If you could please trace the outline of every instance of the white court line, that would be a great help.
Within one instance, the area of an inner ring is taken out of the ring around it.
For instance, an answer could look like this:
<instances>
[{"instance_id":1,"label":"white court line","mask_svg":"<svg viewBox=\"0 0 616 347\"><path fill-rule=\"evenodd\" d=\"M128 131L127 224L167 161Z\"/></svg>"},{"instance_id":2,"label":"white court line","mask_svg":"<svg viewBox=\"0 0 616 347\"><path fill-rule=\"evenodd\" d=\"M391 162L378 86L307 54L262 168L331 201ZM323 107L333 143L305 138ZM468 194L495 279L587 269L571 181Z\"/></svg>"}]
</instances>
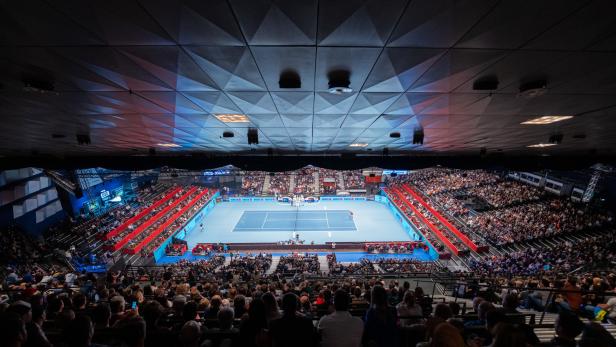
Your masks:
<instances>
[{"instance_id":1,"label":"white court line","mask_svg":"<svg viewBox=\"0 0 616 347\"><path fill-rule=\"evenodd\" d=\"M254 228L236 228L233 230L238 230L236 231L242 230L257 231L278 230L291 230L288 228L266 228L262 229ZM304 230L325 231L341 231L352 230L356 230L356 228L350 227L337 227L330 230L326 230L322 229L318 230L312 229L297 229L300 230Z\"/></svg>"},{"instance_id":2,"label":"white court line","mask_svg":"<svg viewBox=\"0 0 616 347\"><path fill-rule=\"evenodd\" d=\"M265 217L262 224L261 228L262 230L267 220L269 212L266 212Z\"/></svg>"}]
</instances>

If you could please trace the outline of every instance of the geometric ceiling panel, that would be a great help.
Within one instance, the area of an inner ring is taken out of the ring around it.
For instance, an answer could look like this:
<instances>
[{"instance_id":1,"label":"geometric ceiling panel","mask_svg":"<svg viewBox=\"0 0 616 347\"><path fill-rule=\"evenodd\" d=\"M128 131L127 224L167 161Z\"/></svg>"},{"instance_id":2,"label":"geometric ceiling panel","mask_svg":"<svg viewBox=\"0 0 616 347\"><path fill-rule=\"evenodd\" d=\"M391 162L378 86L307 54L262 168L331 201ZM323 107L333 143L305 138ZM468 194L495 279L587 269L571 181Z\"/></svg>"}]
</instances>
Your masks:
<instances>
[{"instance_id":1,"label":"geometric ceiling panel","mask_svg":"<svg viewBox=\"0 0 616 347\"><path fill-rule=\"evenodd\" d=\"M279 113L284 114L313 114L314 97L314 93L310 92L273 92L272 97Z\"/></svg>"},{"instance_id":2,"label":"geometric ceiling panel","mask_svg":"<svg viewBox=\"0 0 616 347\"><path fill-rule=\"evenodd\" d=\"M224 46L187 46L188 52L194 60L203 70L207 74L214 80L219 88L223 90L264 90L265 86L260 75L257 70L254 60L248 48L244 47Z\"/></svg>"},{"instance_id":3,"label":"geometric ceiling panel","mask_svg":"<svg viewBox=\"0 0 616 347\"><path fill-rule=\"evenodd\" d=\"M542 1L407 0L283 1L260 0L98 1L54 1L33 0L0 4L0 112L1 123L0 156L29 155L34 151L52 155L147 154L149 148L177 152L265 152L270 148L280 152L379 152L384 148L404 152L478 153L481 147L513 153L585 153L614 154L616 126L616 32L613 1L546 0ZM547 125L524 125L519 123L544 115L570 115L574 118ZM546 82L544 94L531 98L520 94L520 87L531 82ZM544 149L530 149L525 146L546 141L555 131L563 135L562 144ZM245 114L248 121L225 123L214 117L223 114ZM246 139L247 128L257 128L260 144L248 145ZM424 145L412 145L413 130L425 128ZM74 135L79 133L90 133L90 146L77 145ZM476 87L481 80L499 82L493 91ZM350 87L349 93L329 93L330 85ZM223 131L233 131L235 138L222 138ZM158 143L175 143L177 147L160 147ZM391 132L400 132L401 138L388 137ZM50 133L66 136L52 139Z\"/></svg>"},{"instance_id":4,"label":"geometric ceiling panel","mask_svg":"<svg viewBox=\"0 0 616 347\"><path fill-rule=\"evenodd\" d=\"M502 57L504 53L502 51L462 50L455 49L449 51L444 55L433 65L428 70L424 75L411 86L411 91L434 92L448 92L457 87Z\"/></svg>"},{"instance_id":5,"label":"geometric ceiling panel","mask_svg":"<svg viewBox=\"0 0 616 347\"><path fill-rule=\"evenodd\" d=\"M582 4L577 0L544 0L537 3L512 0L505 0L500 3L480 21L456 44L457 48L511 49L519 47L534 37L556 24L568 15L578 11Z\"/></svg>"},{"instance_id":6,"label":"geometric ceiling panel","mask_svg":"<svg viewBox=\"0 0 616 347\"><path fill-rule=\"evenodd\" d=\"M185 0L181 1L141 1L142 6L153 16L177 43L184 45L211 45L234 46L243 46L244 42L240 30L226 1L222 0L210 0L206 1L194 0Z\"/></svg>"},{"instance_id":7,"label":"geometric ceiling panel","mask_svg":"<svg viewBox=\"0 0 616 347\"><path fill-rule=\"evenodd\" d=\"M319 92L315 94L315 105L314 103L315 111L314 109L315 114L345 114L349 111L355 100L357 93L353 93L337 95L326 92Z\"/></svg>"},{"instance_id":8,"label":"geometric ceiling panel","mask_svg":"<svg viewBox=\"0 0 616 347\"><path fill-rule=\"evenodd\" d=\"M351 113L356 114L380 114L384 112L401 94L395 93L360 93L356 99L351 109Z\"/></svg>"},{"instance_id":9,"label":"geometric ceiling panel","mask_svg":"<svg viewBox=\"0 0 616 347\"><path fill-rule=\"evenodd\" d=\"M488 1L458 0L423 0L419 1L411 1L394 32L388 45L390 47L440 47L449 48L463 36L476 22L482 16L493 7L493 3Z\"/></svg>"},{"instance_id":10,"label":"geometric ceiling panel","mask_svg":"<svg viewBox=\"0 0 616 347\"><path fill-rule=\"evenodd\" d=\"M361 46L380 46L384 45L391 32L407 1L401 0L380 1L376 0L346 0L344 1L323 1L319 3L319 13L318 44L322 46L332 45Z\"/></svg>"},{"instance_id":11,"label":"geometric ceiling panel","mask_svg":"<svg viewBox=\"0 0 616 347\"><path fill-rule=\"evenodd\" d=\"M194 92L184 92L183 95L206 112L213 114L238 113L242 112L224 92Z\"/></svg>"},{"instance_id":12,"label":"geometric ceiling panel","mask_svg":"<svg viewBox=\"0 0 616 347\"><path fill-rule=\"evenodd\" d=\"M240 0L231 0L231 5L238 16L240 25L250 45L311 45L315 44L316 25L314 20L316 16L317 0L296 0L289 2L276 2L261 0L244 1Z\"/></svg>"},{"instance_id":13,"label":"geometric ceiling panel","mask_svg":"<svg viewBox=\"0 0 616 347\"><path fill-rule=\"evenodd\" d=\"M269 47L257 46L252 48L259 70L263 77L269 91L283 91L288 89L281 88L279 83L283 74L289 74L298 77L301 87L291 89L297 91L314 91L315 59L316 47Z\"/></svg>"},{"instance_id":14,"label":"geometric ceiling panel","mask_svg":"<svg viewBox=\"0 0 616 347\"><path fill-rule=\"evenodd\" d=\"M404 92L433 65L438 58L440 58L444 50L428 49L402 48L386 48L380 57L374 69L368 78L365 85L364 90L370 92Z\"/></svg>"}]
</instances>

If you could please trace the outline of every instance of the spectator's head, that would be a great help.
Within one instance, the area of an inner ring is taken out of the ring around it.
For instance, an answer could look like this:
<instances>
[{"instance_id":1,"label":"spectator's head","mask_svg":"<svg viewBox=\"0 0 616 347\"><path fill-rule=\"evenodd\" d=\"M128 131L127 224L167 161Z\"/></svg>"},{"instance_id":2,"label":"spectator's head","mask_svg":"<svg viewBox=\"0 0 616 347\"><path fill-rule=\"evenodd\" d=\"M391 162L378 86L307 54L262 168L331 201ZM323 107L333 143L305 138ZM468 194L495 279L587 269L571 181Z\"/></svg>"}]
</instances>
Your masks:
<instances>
[{"instance_id":1,"label":"spectator's head","mask_svg":"<svg viewBox=\"0 0 616 347\"><path fill-rule=\"evenodd\" d=\"M294 315L297 310L298 304L298 298L296 294L292 293L287 293L283 296L282 301L282 307L284 314L288 316L290 315Z\"/></svg>"},{"instance_id":2,"label":"spectator's head","mask_svg":"<svg viewBox=\"0 0 616 347\"><path fill-rule=\"evenodd\" d=\"M199 346L201 335L201 329L200 324L193 320L188 321L182 326L179 337L182 347L194 347Z\"/></svg>"},{"instance_id":3,"label":"spectator's head","mask_svg":"<svg viewBox=\"0 0 616 347\"><path fill-rule=\"evenodd\" d=\"M246 299L244 295L236 295L233 301L233 305L235 314L238 318L246 312Z\"/></svg>"},{"instance_id":4,"label":"spectator's head","mask_svg":"<svg viewBox=\"0 0 616 347\"><path fill-rule=\"evenodd\" d=\"M268 292L262 295L263 304L264 302L266 309L266 311L269 313L277 312L278 310L278 305L276 299L272 293Z\"/></svg>"},{"instance_id":5,"label":"spectator's head","mask_svg":"<svg viewBox=\"0 0 616 347\"><path fill-rule=\"evenodd\" d=\"M76 293L78 294L75 294L72 300L73 304L73 309L76 310L81 310L85 309L86 305L86 297L85 295L81 293Z\"/></svg>"},{"instance_id":6,"label":"spectator's head","mask_svg":"<svg viewBox=\"0 0 616 347\"><path fill-rule=\"evenodd\" d=\"M221 330L228 330L232 328L234 317L234 313L232 309L230 308L222 308L222 309L218 311L217 317L219 322L219 326Z\"/></svg>"},{"instance_id":7,"label":"spectator's head","mask_svg":"<svg viewBox=\"0 0 616 347\"><path fill-rule=\"evenodd\" d=\"M152 300L151 301L147 301L143 307L140 311L146 323L149 328L153 328L157 326L160 319L163 316L164 310L163 306L158 301Z\"/></svg>"},{"instance_id":8,"label":"spectator's head","mask_svg":"<svg viewBox=\"0 0 616 347\"><path fill-rule=\"evenodd\" d=\"M503 308L504 308L510 311L516 310L519 304L518 297L516 294L507 294L503 300Z\"/></svg>"},{"instance_id":9,"label":"spectator's head","mask_svg":"<svg viewBox=\"0 0 616 347\"><path fill-rule=\"evenodd\" d=\"M92 337L94 333L94 328L91 320L89 316L85 315L80 315L67 324L64 330L63 334L69 347L89 347L91 342Z\"/></svg>"},{"instance_id":10,"label":"spectator's head","mask_svg":"<svg viewBox=\"0 0 616 347\"><path fill-rule=\"evenodd\" d=\"M9 312L13 312L19 315L25 324L29 323L32 319L32 309L31 304L25 301L19 300L9 306L8 310Z\"/></svg>"},{"instance_id":11,"label":"spectator's head","mask_svg":"<svg viewBox=\"0 0 616 347\"><path fill-rule=\"evenodd\" d=\"M584 327L581 338L579 342L579 347L616 347L616 340L601 324L593 323L588 324Z\"/></svg>"},{"instance_id":12,"label":"spectator's head","mask_svg":"<svg viewBox=\"0 0 616 347\"><path fill-rule=\"evenodd\" d=\"M46 319L46 314L45 307L37 304L33 306L32 311L32 321L40 325L42 325Z\"/></svg>"},{"instance_id":13,"label":"spectator's head","mask_svg":"<svg viewBox=\"0 0 616 347\"><path fill-rule=\"evenodd\" d=\"M267 327L267 312L266 307L264 301L260 298L254 298L250 301L248 312L249 320L253 322L257 326L263 328Z\"/></svg>"},{"instance_id":14,"label":"spectator's head","mask_svg":"<svg viewBox=\"0 0 616 347\"><path fill-rule=\"evenodd\" d=\"M583 322L572 312L562 311L557 315L555 322L555 331L558 337L569 340L574 340L577 336L581 334L584 328Z\"/></svg>"},{"instance_id":15,"label":"spectator's head","mask_svg":"<svg viewBox=\"0 0 616 347\"><path fill-rule=\"evenodd\" d=\"M112 314L121 314L124 312L125 308L125 301L124 297L120 295L116 295L111 298L110 303L110 307Z\"/></svg>"},{"instance_id":16,"label":"spectator's head","mask_svg":"<svg viewBox=\"0 0 616 347\"><path fill-rule=\"evenodd\" d=\"M472 302L473 311L477 313L478 313L478 308L480 304L484 301L486 301L481 297L475 297Z\"/></svg>"},{"instance_id":17,"label":"spectator's head","mask_svg":"<svg viewBox=\"0 0 616 347\"><path fill-rule=\"evenodd\" d=\"M145 342L146 330L146 323L141 317L133 315L133 316L121 319L115 325L116 335L123 344L127 347L143 347Z\"/></svg>"},{"instance_id":18,"label":"spectator's head","mask_svg":"<svg viewBox=\"0 0 616 347\"><path fill-rule=\"evenodd\" d=\"M386 291L384 287L380 285L376 285L372 288L371 297L371 303L373 307L380 308L386 308L387 306L387 295Z\"/></svg>"},{"instance_id":19,"label":"spectator's head","mask_svg":"<svg viewBox=\"0 0 616 347\"><path fill-rule=\"evenodd\" d=\"M458 329L452 325L448 323L444 322L437 325L435 329L432 337L431 346L438 347L465 347L464 341Z\"/></svg>"},{"instance_id":20,"label":"spectator's head","mask_svg":"<svg viewBox=\"0 0 616 347\"><path fill-rule=\"evenodd\" d=\"M511 324L505 323L499 323L494 327L495 334L493 343L491 347L527 347L527 341L525 333L523 330Z\"/></svg>"},{"instance_id":21,"label":"spectator's head","mask_svg":"<svg viewBox=\"0 0 616 347\"><path fill-rule=\"evenodd\" d=\"M350 296L346 291L342 289L338 289L335 293L334 298L334 302L335 310L338 311L348 311L349 304L351 300Z\"/></svg>"},{"instance_id":22,"label":"spectator's head","mask_svg":"<svg viewBox=\"0 0 616 347\"><path fill-rule=\"evenodd\" d=\"M415 305L416 303L415 297L415 293L411 291L406 291L404 297L403 301L407 307L411 307Z\"/></svg>"},{"instance_id":23,"label":"spectator's head","mask_svg":"<svg viewBox=\"0 0 616 347\"><path fill-rule=\"evenodd\" d=\"M184 305L182 314L185 321L194 320L195 320L197 316L198 306L196 302L192 301L190 301Z\"/></svg>"},{"instance_id":24,"label":"spectator's head","mask_svg":"<svg viewBox=\"0 0 616 347\"><path fill-rule=\"evenodd\" d=\"M505 312L501 309L491 309L493 310L488 310L486 316L486 327L489 333L490 332L493 336L495 333L494 328L500 323L505 323L506 321L506 316Z\"/></svg>"},{"instance_id":25,"label":"spectator's head","mask_svg":"<svg viewBox=\"0 0 616 347\"><path fill-rule=\"evenodd\" d=\"M479 304L477 313L480 320L486 320L487 313L490 311L495 309L494 305L488 301L484 301Z\"/></svg>"},{"instance_id":26,"label":"spectator's head","mask_svg":"<svg viewBox=\"0 0 616 347\"><path fill-rule=\"evenodd\" d=\"M460 311L460 305L456 302L449 302L448 305L449 305L453 315L455 316L459 315Z\"/></svg>"},{"instance_id":27,"label":"spectator's head","mask_svg":"<svg viewBox=\"0 0 616 347\"><path fill-rule=\"evenodd\" d=\"M105 328L109 326L109 322L111 317L111 309L107 303L100 303L92 310L92 319L93 317L95 327L101 328Z\"/></svg>"},{"instance_id":28,"label":"spectator's head","mask_svg":"<svg viewBox=\"0 0 616 347\"><path fill-rule=\"evenodd\" d=\"M434 310L434 317L439 319L446 320L452 317L453 317L453 315L451 309L449 305L445 303L441 303L437 304Z\"/></svg>"},{"instance_id":29,"label":"spectator's head","mask_svg":"<svg viewBox=\"0 0 616 347\"><path fill-rule=\"evenodd\" d=\"M25 344L27 339L27 333L25 328L25 324L20 315L14 312L5 312L0 315L0 335L2 338L3 343L6 343L6 346L15 347L21 346Z\"/></svg>"}]
</instances>

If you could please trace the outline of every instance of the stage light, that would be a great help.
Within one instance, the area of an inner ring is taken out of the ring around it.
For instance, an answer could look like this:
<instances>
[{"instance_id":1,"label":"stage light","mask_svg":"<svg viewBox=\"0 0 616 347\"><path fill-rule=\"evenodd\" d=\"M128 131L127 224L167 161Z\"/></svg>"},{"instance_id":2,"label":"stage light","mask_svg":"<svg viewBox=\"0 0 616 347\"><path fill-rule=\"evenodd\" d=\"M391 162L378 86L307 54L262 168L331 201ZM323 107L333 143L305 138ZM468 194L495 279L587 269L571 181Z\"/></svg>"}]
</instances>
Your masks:
<instances>
[{"instance_id":1,"label":"stage light","mask_svg":"<svg viewBox=\"0 0 616 347\"><path fill-rule=\"evenodd\" d=\"M249 120L247 116L242 114L215 114L215 117L219 120L225 123L245 123L249 122Z\"/></svg>"},{"instance_id":2,"label":"stage light","mask_svg":"<svg viewBox=\"0 0 616 347\"><path fill-rule=\"evenodd\" d=\"M350 144L349 147L366 147L369 145L366 143L352 143L354 144Z\"/></svg>"},{"instance_id":3,"label":"stage light","mask_svg":"<svg viewBox=\"0 0 616 347\"><path fill-rule=\"evenodd\" d=\"M555 115L553 116L543 116L528 120L521 123L521 124L528 125L542 125L549 124L573 118L573 116L563 116Z\"/></svg>"},{"instance_id":4,"label":"stage light","mask_svg":"<svg viewBox=\"0 0 616 347\"><path fill-rule=\"evenodd\" d=\"M554 146L557 144L555 143L538 143L540 144L536 144L527 146L527 147L532 148L541 148Z\"/></svg>"},{"instance_id":5,"label":"stage light","mask_svg":"<svg viewBox=\"0 0 616 347\"><path fill-rule=\"evenodd\" d=\"M158 143L157 145L161 147L174 148L181 147L180 145L173 143Z\"/></svg>"}]
</instances>

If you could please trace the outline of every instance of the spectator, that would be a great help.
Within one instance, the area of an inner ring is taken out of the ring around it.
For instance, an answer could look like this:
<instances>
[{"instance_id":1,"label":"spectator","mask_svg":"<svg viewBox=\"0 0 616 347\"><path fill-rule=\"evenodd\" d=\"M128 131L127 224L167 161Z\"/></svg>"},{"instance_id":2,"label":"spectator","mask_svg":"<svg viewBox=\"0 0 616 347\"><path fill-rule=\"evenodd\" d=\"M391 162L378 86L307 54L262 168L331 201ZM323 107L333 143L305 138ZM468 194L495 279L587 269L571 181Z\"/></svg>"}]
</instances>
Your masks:
<instances>
[{"instance_id":1,"label":"spectator","mask_svg":"<svg viewBox=\"0 0 616 347\"><path fill-rule=\"evenodd\" d=\"M316 341L313 324L309 319L303 317L299 317L296 313L298 306L298 297L293 293L288 293L283 296L282 302L283 308L283 315L281 318L271 321L270 326L270 331L272 338L273 345L282 347L287 346L314 346Z\"/></svg>"},{"instance_id":2,"label":"spectator","mask_svg":"<svg viewBox=\"0 0 616 347\"><path fill-rule=\"evenodd\" d=\"M408 289L405 293L403 301L398 304L397 309L397 313L400 318L400 325L406 325L417 323L423 317L423 313L421 307L416 303L415 298L415 293L409 290Z\"/></svg>"},{"instance_id":3,"label":"spectator","mask_svg":"<svg viewBox=\"0 0 616 347\"><path fill-rule=\"evenodd\" d=\"M388 307L387 300L387 294L385 289L382 285L377 285L372 288L371 301L371 305L366 313L363 338L362 339L364 344L373 344L378 347L383 346L393 346L398 344L397 318L395 309Z\"/></svg>"},{"instance_id":4,"label":"spectator","mask_svg":"<svg viewBox=\"0 0 616 347\"><path fill-rule=\"evenodd\" d=\"M581 334L584 328L584 325L577 316L569 311L561 311L558 315L555 321L555 331L557 336L551 341L552 346L565 347L576 347L576 337Z\"/></svg>"},{"instance_id":5,"label":"spectator","mask_svg":"<svg viewBox=\"0 0 616 347\"><path fill-rule=\"evenodd\" d=\"M352 316L348 311L348 307L351 300L350 295L345 291L340 289L335 292L334 299L334 303L335 311L328 315L322 317L319 322L317 329L321 336L321 347L333 347L337 346L346 347L355 347L360 346L363 329L363 323L361 319Z\"/></svg>"}]
</instances>

